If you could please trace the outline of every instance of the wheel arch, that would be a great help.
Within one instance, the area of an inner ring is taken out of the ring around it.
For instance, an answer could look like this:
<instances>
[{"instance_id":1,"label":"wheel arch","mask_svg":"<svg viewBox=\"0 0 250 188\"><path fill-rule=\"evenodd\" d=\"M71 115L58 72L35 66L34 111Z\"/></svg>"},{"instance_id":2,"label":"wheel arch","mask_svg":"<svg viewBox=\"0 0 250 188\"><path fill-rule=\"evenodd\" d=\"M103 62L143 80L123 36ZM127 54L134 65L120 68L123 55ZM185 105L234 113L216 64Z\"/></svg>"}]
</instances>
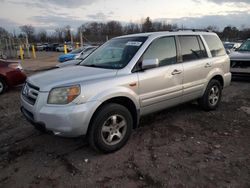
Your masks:
<instances>
[{"instance_id":1,"label":"wheel arch","mask_svg":"<svg viewBox=\"0 0 250 188\"><path fill-rule=\"evenodd\" d=\"M4 75L0 74L0 79L2 79L5 83L7 87L8 85L8 83L6 77Z\"/></svg>"},{"instance_id":2,"label":"wheel arch","mask_svg":"<svg viewBox=\"0 0 250 188\"><path fill-rule=\"evenodd\" d=\"M203 95L209 83L212 79L218 80L220 83L222 87L223 90L225 83L223 76L223 73L219 70L218 70L214 72L211 72L207 78L207 83L206 83L204 88L202 94Z\"/></svg>"},{"instance_id":3,"label":"wheel arch","mask_svg":"<svg viewBox=\"0 0 250 188\"><path fill-rule=\"evenodd\" d=\"M220 82L220 83L223 89L224 85L224 80L222 76L220 75L216 75L214 76L209 80L214 80L212 79L217 80Z\"/></svg>"},{"instance_id":4,"label":"wheel arch","mask_svg":"<svg viewBox=\"0 0 250 188\"><path fill-rule=\"evenodd\" d=\"M138 127L140 114L138 109L137 109L136 105L133 100L126 96L117 96L115 97L114 97L107 99L100 104L95 110L90 119L88 128L87 133L87 135L89 131L92 123L96 114L97 114L104 105L112 103L119 104L127 108L130 112L132 116L133 120L133 129L137 128Z\"/></svg>"}]
</instances>

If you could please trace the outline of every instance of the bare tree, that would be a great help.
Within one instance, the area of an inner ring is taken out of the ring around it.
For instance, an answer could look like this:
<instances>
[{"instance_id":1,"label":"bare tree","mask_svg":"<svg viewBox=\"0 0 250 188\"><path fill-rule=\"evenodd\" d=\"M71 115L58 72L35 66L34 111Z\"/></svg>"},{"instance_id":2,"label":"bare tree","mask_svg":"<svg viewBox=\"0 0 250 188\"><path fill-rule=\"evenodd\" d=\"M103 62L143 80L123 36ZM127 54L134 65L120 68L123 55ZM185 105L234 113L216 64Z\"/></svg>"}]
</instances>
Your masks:
<instances>
[{"instance_id":1,"label":"bare tree","mask_svg":"<svg viewBox=\"0 0 250 188\"><path fill-rule=\"evenodd\" d=\"M123 27L123 33L126 34L130 34L137 33L141 32L140 27L138 24L133 23L129 23L129 24Z\"/></svg>"},{"instance_id":2,"label":"bare tree","mask_svg":"<svg viewBox=\"0 0 250 188\"><path fill-rule=\"evenodd\" d=\"M219 32L219 28L217 26L213 25L210 25L205 28L205 29L215 32Z\"/></svg>"},{"instance_id":3,"label":"bare tree","mask_svg":"<svg viewBox=\"0 0 250 188\"><path fill-rule=\"evenodd\" d=\"M33 41L34 39L35 28L31 25L22 25L24 26L20 26L21 31L26 34L27 38L28 36L29 41Z\"/></svg>"},{"instance_id":4,"label":"bare tree","mask_svg":"<svg viewBox=\"0 0 250 188\"><path fill-rule=\"evenodd\" d=\"M46 42L47 40L47 34L46 30L40 30L37 35L37 40L41 42Z\"/></svg>"},{"instance_id":5,"label":"bare tree","mask_svg":"<svg viewBox=\"0 0 250 188\"><path fill-rule=\"evenodd\" d=\"M67 40L67 42L71 40L71 27L68 25L64 27L64 32L63 30L64 34L64 38L66 42Z\"/></svg>"},{"instance_id":6,"label":"bare tree","mask_svg":"<svg viewBox=\"0 0 250 188\"><path fill-rule=\"evenodd\" d=\"M222 38L226 41L235 41L239 39L239 31L236 27L230 26L226 26L228 27L225 27L222 33Z\"/></svg>"},{"instance_id":7,"label":"bare tree","mask_svg":"<svg viewBox=\"0 0 250 188\"><path fill-rule=\"evenodd\" d=\"M145 32L149 32L153 31L153 25L151 20L150 17L147 17L142 25L142 31Z\"/></svg>"},{"instance_id":8,"label":"bare tree","mask_svg":"<svg viewBox=\"0 0 250 188\"><path fill-rule=\"evenodd\" d=\"M63 42L63 34L64 28L59 28L61 27L55 29L56 35L58 39L59 42Z\"/></svg>"},{"instance_id":9,"label":"bare tree","mask_svg":"<svg viewBox=\"0 0 250 188\"><path fill-rule=\"evenodd\" d=\"M8 31L1 27L0 28L0 38L8 37L9 35Z\"/></svg>"},{"instance_id":10,"label":"bare tree","mask_svg":"<svg viewBox=\"0 0 250 188\"><path fill-rule=\"evenodd\" d=\"M176 24L172 24L166 23L168 24L164 23L163 26L162 26L164 31L167 31L174 30L178 29L178 25Z\"/></svg>"},{"instance_id":11,"label":"bare tree","mask_svg":"<svg viewBox=\"0 0 250 188\"><path fill-rule=\"evenodd\" d=\"M110 38L121 35L128 34L143 32L162 31L166 31L178 29L178 25L173 23L168 23L156 21L152 21L149 16L148 18L142 20L141 24L133 23L129 23L126 25L122 25L119 21L99 22L90 22L82 24L78 29L78 31L75 36L75 38L78 42L82 40L89 43L94 42L98 43L106 41L108 35L109 40ZM60 27L56 28L53 35L47 34L46 30L41 30L37 33L35 33L35 28L30 25L24 25L19 28L23 31L17 36L20 38L25 38L25 36L28 36L31 43L35 39L40 42L45 42L50 41L59 42L70 41L73 37L70 24L64 27ZM228 40L232 41L244 40L250 37L250 28L244 25L238 28L234 26L228 26L221 30L218 26L214 25L210 25L203 28L206 29L211 30L217 33L219 37L223 40ZM13 36L9 32L0 26L0 38ZM82 38L80 39L80 35Z\"/></svg>"}]
</instances>

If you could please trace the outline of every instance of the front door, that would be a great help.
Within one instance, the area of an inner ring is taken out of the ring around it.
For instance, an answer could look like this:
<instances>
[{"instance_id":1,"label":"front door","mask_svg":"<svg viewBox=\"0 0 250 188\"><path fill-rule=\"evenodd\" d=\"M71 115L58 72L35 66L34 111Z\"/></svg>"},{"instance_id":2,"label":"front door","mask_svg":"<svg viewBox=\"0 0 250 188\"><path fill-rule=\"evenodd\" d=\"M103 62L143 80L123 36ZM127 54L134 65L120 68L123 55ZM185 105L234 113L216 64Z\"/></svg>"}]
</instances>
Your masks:
<instances>
[{"instance_id":1,"label":"front door","mask_svg":"<svg viewBox=\"0 0 250 188\"><path fill-rule=\"evenodd\" d=\"M139 88L140 101L141 109L141 114L143 115L166 108L167 107L175 105L181 102L182 92L183 73L183 69L182 64L178 63L177 62L176 43L174 35L171 37L165 37L154 40L146 51L143 56L143 60L148 59L159 59L159 67L145 70L145 71L138 72Z\"/></svg>"}]
</instances>

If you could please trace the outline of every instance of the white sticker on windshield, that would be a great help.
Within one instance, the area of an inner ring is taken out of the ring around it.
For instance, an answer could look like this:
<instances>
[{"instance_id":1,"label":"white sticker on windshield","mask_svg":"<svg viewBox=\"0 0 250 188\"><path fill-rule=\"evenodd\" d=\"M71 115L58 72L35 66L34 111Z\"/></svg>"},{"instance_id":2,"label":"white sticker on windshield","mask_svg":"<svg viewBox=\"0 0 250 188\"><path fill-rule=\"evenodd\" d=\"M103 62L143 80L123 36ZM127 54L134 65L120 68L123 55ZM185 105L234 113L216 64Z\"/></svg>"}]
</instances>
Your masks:
<instances>
[{"instance_id":1,"label":"white sticker on windshield","mask_svg":"<svg viewBox=\"0 0 250 188\"><path fill-rule=\"evenodd\" d=\"M129 41L125 44L128 46L140 46L142 43L143 42L133 41Z\"/></svg>"}]
</instances>

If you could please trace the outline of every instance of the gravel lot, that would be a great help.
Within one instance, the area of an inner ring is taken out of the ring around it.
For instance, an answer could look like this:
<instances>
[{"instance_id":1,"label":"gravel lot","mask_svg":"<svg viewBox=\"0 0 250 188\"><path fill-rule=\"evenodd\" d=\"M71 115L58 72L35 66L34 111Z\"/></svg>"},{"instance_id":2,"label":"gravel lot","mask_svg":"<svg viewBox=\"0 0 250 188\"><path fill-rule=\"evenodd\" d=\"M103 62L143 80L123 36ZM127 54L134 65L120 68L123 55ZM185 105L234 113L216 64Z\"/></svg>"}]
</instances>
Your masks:
<instances>
[{"instance_id":1,"label":"gravel lot","mask_svg":"<svg viewBox=\"0 0 250 188\"><path fill-rule=\"evenodd\" d=\"M23 61L19 60L16 61L22 62L21 63L22 67L27 71L38 71L44 69L48 69L55 66L58 62L59 63L57 60L59 55L64 54L60 52L51 52L39 51L35 53L37 57L36 59L24 59Z\"/></svg>"},{"instance_id":2,"label":"gravel lot","mask_svg":"<svg viewBox=\"0 0 250 188\"><path fill-rule=\"evenodd\" d=\"M217 111L209 112L203 112L195 102L186 104L156 113L141 119L140 126L132 135L127 145L116 153L105 155L94 152L88 146L84 138L67 139L41 133L34 129L25 119L20 112L20 101L19 97L21 88L15 88L0 96L0 187L97 187L250 187L250 82L241 82L237 81L223 91L223 98L221 106Z\"/></svg>"}]
</instances>

